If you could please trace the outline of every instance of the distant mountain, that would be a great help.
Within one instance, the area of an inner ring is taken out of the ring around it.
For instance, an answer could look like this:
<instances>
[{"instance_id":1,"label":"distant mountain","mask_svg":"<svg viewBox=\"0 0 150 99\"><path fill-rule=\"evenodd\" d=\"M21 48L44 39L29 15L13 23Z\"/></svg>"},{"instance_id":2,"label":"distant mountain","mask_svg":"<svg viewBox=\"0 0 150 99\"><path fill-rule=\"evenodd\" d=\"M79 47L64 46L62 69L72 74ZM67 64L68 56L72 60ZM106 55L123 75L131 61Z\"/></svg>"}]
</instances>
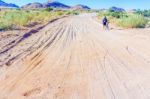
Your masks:
<instances>
[{"instance_id":1,"label":"distant mountain","mask_svg":"<svg viewBox=\"0 0 150 99\"><path fill-rule=\"evenodd\" d=\"M52 2L48 1L47 3L36 3L38 2L34 3L30 3L26 5L22 6L22 8L29 9L43 8L48 8L49 7L54 8L58 8L67 9L71 7L69 6L59 2L54 1Z\"/></svg>"},{"instance_id":2,"label":"distant mountain","mask_svg":"<svg viewBox=\"0 0 150 99\"><path fill-rule=\"evenodd\" d=\"M48 2L43 4L43 7L48 8L46 7L59 8L70 8L70 6L64 4L56 1L51 1L53 2L49 1Z\"/></svg>"},{"instance_id":3,"label":"distant mountain","mask_svg":"<svg viewBox=\"0 0 150 99\"><path fill-rule=\"evenodd\" d=\"M109 10L117 12L124 12L125 10L126 9L115 7L111 7Z\"/></svg>"},{"instance_id":4,"label":"distant mountain","mask_svg":"<svg viewBox=\"0 0 150 99\"><path fill-rule=\"evenodd\" d=\"M20 7L15 4L9 3L3 2L5 1L0 0L0 8L18 8Z\"/></svg>"},{"instance_id":5,"label":"distant mountain","mask_svg":"<svg viewBox=\"0 0 150 99\"><path fill-rule=\"evenodd\" d=\"M137 11L136 9L129 9L128 12L133 13Z\"/></svg>"},{"instance_id":6,"label":"distant mountain","mask_svg":"<svg viewBox=\"0 0 150 99\"><path fill-rule=\"evenodd\" d=\"M81 4L71 7L71 9L76 10L87 10L91 9L91 8L85 5L82 5Z\"/></svg>"},{"instance_id":7,"label":"distant mountain","mask_svg":"<svg viewBox=\"0 0 150 99\"><path fill-rule=\"evenodd\" d=\"M53 1L49 0L48 2L44 3L38 3L38 2L26 4L27 5L22 6L22 8L27 9L33 9L44 8L48 8L49 7L54 8L67 9L80 10L86 10L91 9L91 8L85 5L81 5L81 4L71 7L62 3L55 1Z\"/></svg>"},{"instance_id":8,"label":"distant mountain","mask_svg":"<svg viewBox=\"0 0 150 99\"><path fill-rule=\"evenodd\" d=\"M25 5L21 7L27 9L31 9L42 8L43 6L43 4L36 2L34 3L30 3L26 5Z\"/></svg>"}]
</instances>

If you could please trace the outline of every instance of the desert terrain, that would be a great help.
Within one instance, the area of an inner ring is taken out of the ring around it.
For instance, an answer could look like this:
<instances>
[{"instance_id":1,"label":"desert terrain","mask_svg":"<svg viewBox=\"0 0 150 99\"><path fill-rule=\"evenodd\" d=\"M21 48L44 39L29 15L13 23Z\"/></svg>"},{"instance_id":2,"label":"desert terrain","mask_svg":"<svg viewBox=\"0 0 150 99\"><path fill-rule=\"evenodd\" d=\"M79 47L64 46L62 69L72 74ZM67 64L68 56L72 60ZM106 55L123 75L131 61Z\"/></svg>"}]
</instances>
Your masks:
<instances>
[{"instance_id":1,"label":"desert terrain","mask_svg":"<svg viewBox=\"0 0 150 99\"><path fill-rule=\"evenodd\" d=\"M150 99L150 48L149 44L150 40L150 28L140 29L121 29L113 27L109 30L103 30L101 22L97 19L95 14L81 14L81 15L65 17L54 21L50 23L43 27L34 29L27 31L16 31L4 33L2 32L0 36L0 99Z\"/></svg>"}]
</instances>

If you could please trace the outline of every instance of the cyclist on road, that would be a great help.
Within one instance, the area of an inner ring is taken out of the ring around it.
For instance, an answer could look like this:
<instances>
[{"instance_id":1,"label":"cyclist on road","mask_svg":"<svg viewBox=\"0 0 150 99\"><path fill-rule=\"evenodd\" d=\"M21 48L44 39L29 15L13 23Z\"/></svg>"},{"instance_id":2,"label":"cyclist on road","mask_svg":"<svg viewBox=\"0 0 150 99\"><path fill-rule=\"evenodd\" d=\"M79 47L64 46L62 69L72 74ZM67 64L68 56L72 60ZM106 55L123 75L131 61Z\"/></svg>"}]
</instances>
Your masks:
<instances>
[{"instance_id":1,"label":"cyclist on road","mask_svg":"<svg viewBox=\"0 0 150 99\"><path fill-rule=\"evenodd\" d=\"M109 30L109 22L106 16L105 16L102 21L103 25L103 29L106 30L106 29Z\"/></svg>"}]
</instances>

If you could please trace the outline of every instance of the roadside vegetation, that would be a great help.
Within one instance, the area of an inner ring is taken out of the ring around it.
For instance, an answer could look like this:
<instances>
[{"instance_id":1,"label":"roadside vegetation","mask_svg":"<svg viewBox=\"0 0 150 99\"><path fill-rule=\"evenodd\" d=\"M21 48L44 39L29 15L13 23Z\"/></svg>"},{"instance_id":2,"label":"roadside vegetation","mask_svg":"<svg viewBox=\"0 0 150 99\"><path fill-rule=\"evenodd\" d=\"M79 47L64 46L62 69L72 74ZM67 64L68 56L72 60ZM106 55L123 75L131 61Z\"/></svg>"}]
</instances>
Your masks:
<instances>
[{"instance_id":1,"label":"roadside vegetation","mask_svg":"<svg viewBox=\"0 0 150 99\"><path fill-rule=\"evenodd\" d=\"M56 12L50 12L45 10L41 11L40 10L38 11L33 11L17 10L9 10L5 11L0 11L0 28L1 30L6 29L4 30L9 29L16 29L24 27L28 27L29 26L38 24L46 22L54 18L59 16L60 15Z\"/></svg>"},{"instance_id":2,"label":"roadside vegetation","mask_svg":"<svg viewBox=\"0 0 150 99\"><path fill-rule=\"evenodd\" d=\"M53 19L64 15L77 15L81 12L75 11L67 11L55 10L51 8L45 8L47 9L39 10L28 10L30 11L26 10L17 9L9 10L1 10L0 13L0 30L7 30L20 29L28 27L34 26L38 24L42 24L43 23L48 22Z\"/></svg>"},{"instance_id":3,"label":"roadside vegetation","mask_svg":"<svg viewBox=\"0 0 150 99\"><path fill-rule=\"evenodd\" d=\"M144 28L149 22L148 23L148 18L146 17L150 17L149 14L150 10L144 11L138 10L132 13L127 12L123 11L114 11L110 8L109 10L105 11L101 11L99 14L99 18L101 19L105 16L107 16L110 22L111 23L112 23L118 26L125 28Z\"/></svg>"},{"instance_id":4,"label":"roadside vegetation","mask_svg":"<svg viewBox=\"0 0 150 99\"><path fill-rule=\"evenodd\" d=\"M148 20L141 15L134 14L130 14L130 15L127 16L129 17L123 17L119 19L118 18L117 25L118 25L125 28L144 28L147 24Z\"/></svg>"},{"instance_id":5,"label":"roadside vegetation","mask_svg":"<svg viewBox=\"0 0 150 99\"><path fill-rule=\"evenodd\" d=\"M72 10L67 10L64 12L68 15L79 15L81 12L80 11Z\"/></svg>"},{"instance_id":6,"label":"roadside vegetation","mask_svg":"<svg viewBox=\"0 0 150 99\"><path fill-rule=\"evenodd\" d=\"M140 14L146 17L150 17L150 10L142 10L138 9L135 13L136 14Z\"/></svg>"}]
</instances>

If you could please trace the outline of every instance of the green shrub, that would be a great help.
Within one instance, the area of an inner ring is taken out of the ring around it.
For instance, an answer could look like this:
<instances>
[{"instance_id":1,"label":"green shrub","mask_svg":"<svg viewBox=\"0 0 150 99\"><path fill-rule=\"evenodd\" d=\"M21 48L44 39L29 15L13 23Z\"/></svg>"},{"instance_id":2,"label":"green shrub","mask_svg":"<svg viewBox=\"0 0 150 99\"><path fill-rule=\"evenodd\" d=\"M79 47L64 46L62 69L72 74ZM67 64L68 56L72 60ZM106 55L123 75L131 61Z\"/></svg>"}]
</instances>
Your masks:
<instances>
[{"instance_id":1,"label":"green shrub","mask_svg":"<svg viewBox=\"0 0 150 99\"><path fill-rule=\"evenodd\" d=\"M150 17L150 10L143 10L137 9L139 10L136 10L135 14L144 15L146 17Z\"/></svg>"},{"instance_id":2,"label":"green shrub","mask_svg":"<svg viewBox=\"0 0 150 99\"><path fill-rule=\"evenodd\" d=\"M77 11L73 11L72 14L75 15L79 15L79 12Z\"/></svg>"},{"instance_id":3,"label":"green shrub","mask_svg":"<svg viewBox=\"0 0 150 99\"><path fill-rule=\"evenodd\" d=\"M9 23L4 22L0 22L0 30L3 30L6 29L4 30L9 29L11 28L11 24Z\"/></svg>"},{"instance_id":4,"label":"green shrub","mask_svg":"<svg viewBox=\"0 0 150 99\"><path fill-rule=\"evenodd\" d=\"M118 20L117 25L118 25L125 28L144 28L146 25L148 21L147 22L147 18L146 20L142 15L138 15L132 14L132 15L127 16L129 17L123 17L119 19Z\"/></svg>"},{"instance_id":5,"label":"green shrub","mask_svg":"<svg viewBox=\"0 0 150 99\"><path fill-rule=\"evenodd\" d=\"M53 8L49 7L44 10L49 12L53 11Z\"/></svg>"},{"instance_id":6,"label":"green shrub","mask_svg":"<svg viewBox=\"0 0 150 99\"><path fill-rule=\"evenodd\" d=\"M99 16L102 16L113 17L116 18L127 17L127 13L125 12L110 12L109 10L105 12L101 12L100 11Z\"/></svg>"},{"instance_id":7,"label":"green shrub","mask_svg":"<svg viewBox=\"0 0 150 99\"><path fill-rule=\"evenodd\" d=\"M127 16L125 12L110 12L110 15L113 17L118 18L127 17Z\"/></svg>"},{"instance_id":8,"label":"green shrub","mask_svg":"<svg viewBox=\"0 0 150 99\"><path fill-rule=\"evenodd\" d=\"M71 10L70 11L66 11L66 15L79 15L81 13L79 11Z\"/></svg>"},{"instance_id":9,"label":"green shrub","mask_svg":"<svg viewBox=\"0 0 150 99\"><path fill-rule=\"evenodd\" d=\"M58 11L57 14L60 16L64 14L62 11Z\"/></svg>"},{"instance_id":10,"label":"green shrub","mask_svg":"<svg viewBox=\"0 0 150 99\"><path fill-rule=\"evenodd\" d=\"M71 11L67 11L66 14L67 15L71 15L73 13Z\"/></svg>"}]
</instances>

